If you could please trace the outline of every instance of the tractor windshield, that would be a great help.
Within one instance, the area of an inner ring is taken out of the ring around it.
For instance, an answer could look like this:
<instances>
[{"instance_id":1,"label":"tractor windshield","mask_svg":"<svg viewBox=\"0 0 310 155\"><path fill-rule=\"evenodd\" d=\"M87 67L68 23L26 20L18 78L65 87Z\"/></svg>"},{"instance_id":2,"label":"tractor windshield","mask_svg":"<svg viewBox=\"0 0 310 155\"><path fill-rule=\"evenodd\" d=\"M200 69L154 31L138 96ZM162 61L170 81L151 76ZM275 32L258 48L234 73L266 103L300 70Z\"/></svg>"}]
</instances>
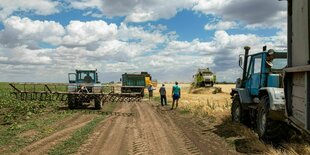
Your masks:
<instances>
[{"instance_id":1,"label":"tractor windshield","mask_svg":"<svg viewBox=\"0 0 310 155\"><path fill-rule=\"evenodd\" d=\"M93 72L78 72L77 77L77 81L80 83L91 83L96 81L94 81L95 79L95 73Z\"/></svg>"},{"instance_id":2,"label":"tractor windshield","mask_svg":"<svg viewBox=\"0 0 310 155\"><path fill-rule=\"evenodd\" d=\"M213 74L210 72L203 72L203 74L202 72L203 76L211 76Z\"/></svg>"}]
</instances>

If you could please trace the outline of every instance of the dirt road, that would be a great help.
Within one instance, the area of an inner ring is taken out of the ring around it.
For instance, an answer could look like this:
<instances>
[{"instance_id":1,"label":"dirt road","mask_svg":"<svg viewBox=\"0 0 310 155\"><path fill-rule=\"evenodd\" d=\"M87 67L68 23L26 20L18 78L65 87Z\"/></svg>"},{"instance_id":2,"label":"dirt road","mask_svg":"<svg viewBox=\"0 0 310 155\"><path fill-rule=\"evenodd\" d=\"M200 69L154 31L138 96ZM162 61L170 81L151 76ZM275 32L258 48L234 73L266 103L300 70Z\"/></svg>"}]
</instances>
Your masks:
<instances>
[{"instance_id":1,"label":"dirt road","mask_svg":"<svg viewBox=\"0 0 310 155\"><path fill-rule=\"evenodd\" d=\"M208 125L204 123L184 117L177 112L169 110L169 107L162 107L154 102L144 101L139 103L123 103L119 104L112 114L97 125L94 130L84 143L78 149L76 154L128 154L132 155L141 154L170 154L168 155L177 154L236 154L231 147L226 144L225 141L212 132L208 130ZM18 154L47 154L50 149L67 139L77 130L82 127L96 117L95 114L86 114L82 115L78 114L52 125L55 126L63 126L62 129L44 138L33 143L19 151ZM132 115L127 114L132 113Z\"/></svg>"},{"instance_id":2,"label":"dirt road","mask_svg":"<svg viewBox=\"0 0 310 155\"><path fill-rule=\"evenodd\" d=\"M168 107L161 107L157 106L153 103L147 101L140 103L125 103L120 105L116 111L120 113L134 113L134 116L112 116L101 122L94 132L86 142L85 144L80 147L77 154L170 154L229 154L233 154L230 148L226 145L224 141L219 138L214 134L201 131L194 122L183 122L183 120L177 116L176 112L168 110Z\"/></svg>"}]
</instances>

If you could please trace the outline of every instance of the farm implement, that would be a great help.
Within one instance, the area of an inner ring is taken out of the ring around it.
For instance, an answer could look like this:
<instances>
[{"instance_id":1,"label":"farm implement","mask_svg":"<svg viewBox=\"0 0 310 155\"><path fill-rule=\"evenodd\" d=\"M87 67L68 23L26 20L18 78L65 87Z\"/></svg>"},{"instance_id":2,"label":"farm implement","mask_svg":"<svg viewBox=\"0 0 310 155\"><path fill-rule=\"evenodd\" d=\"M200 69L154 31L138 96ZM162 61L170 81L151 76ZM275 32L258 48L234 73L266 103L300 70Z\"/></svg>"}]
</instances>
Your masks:
<instances>
[{"instance_id":1,"label":"farm implement","mask_svg":"<svg viewBox=\"0 0 310 155\"><path fill-rule=\"evenodd\" d=\"M8 84L12 87L13 93L17 99L24 100L54 101L56 100L61 101L67 101L69 109L74 109L83 105L83 103L89 103L94 100L95 109L101 109L104 103L111 102L136 102L141 101L143 96L141 92L129 93L116 93L114 86L103 86L98 80L97 70L76 70L76 73L69 73L69 84L61 83L12 83Z\"/></svg>"}]
</instances>

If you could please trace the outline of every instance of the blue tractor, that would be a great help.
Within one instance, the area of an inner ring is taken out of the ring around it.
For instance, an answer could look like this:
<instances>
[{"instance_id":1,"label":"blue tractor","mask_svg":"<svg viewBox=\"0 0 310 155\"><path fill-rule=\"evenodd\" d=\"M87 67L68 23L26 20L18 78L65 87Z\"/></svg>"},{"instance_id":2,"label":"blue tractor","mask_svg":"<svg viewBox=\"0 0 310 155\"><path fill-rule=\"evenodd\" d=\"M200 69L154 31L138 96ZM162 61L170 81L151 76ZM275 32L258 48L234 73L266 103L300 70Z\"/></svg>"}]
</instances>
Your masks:
<instances>
[{"instance_id":1,"label":"blue tractor","mask_svg":"<svg viewBox=\"0 0 310 155\"><path fill-rule=\"evenodd\" d=\"M68 93L69 91L68 98L68 106L71 110L72 109L83 106L83 103L90 103L94 99L95 109L101 109L103 105L103 103L101 99L103 88L102 84L98 81L98 78L97 69L91 69L89 70L76 70L76 73L70 73L68 74L69 78Z\"/></svg>"},{"instance_id":2,"label":"blue tractor","mask_svg":"<svg viewBox=\"0 0 310 155\"><path fill-rule=\"evenodd\" d=\"M279 132L285 115L285 98L282 78L283 80L283 69L287 63L287 53L283 52L275 52L273 49L267 50L265 45L262 52L250 55L249 56L250 47L244 47L245 51L245 55L239 57L239 65L243 70L242 79L237 79L236 88L233 88L231 93L232 99L232 105L231 109L232 119L235 122L239 122L253 126L261 139L269 139L276 138L282 132Z\"/></svg>"}]
</instances>

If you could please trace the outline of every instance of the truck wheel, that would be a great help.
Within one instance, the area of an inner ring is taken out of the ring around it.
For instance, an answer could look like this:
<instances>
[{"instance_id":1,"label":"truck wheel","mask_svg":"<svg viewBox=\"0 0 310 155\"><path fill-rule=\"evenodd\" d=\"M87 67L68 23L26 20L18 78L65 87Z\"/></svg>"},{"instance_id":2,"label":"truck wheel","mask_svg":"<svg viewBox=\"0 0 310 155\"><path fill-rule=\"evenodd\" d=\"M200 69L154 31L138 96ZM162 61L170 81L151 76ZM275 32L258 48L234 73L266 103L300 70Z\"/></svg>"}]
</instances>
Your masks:
<instances>
[{"instance_id":1,"label":"truck wheel","mask_svg":"<svg viewBox=\"0 0 310 155\"><path fill-rule=\"evenodd\" d=\"M233 99L233 101L231 109L232 121L235 122L241 123L242 121L242 114L243 112L241 106L240 100L238 95L235 95Z\"/></svg>"},{"instance_id":2,"label":"truck wheel","mask_svg":"<svg viewBox=\"0 0 310 155\"><path fill-rule=\"evenodd\" d=\"M102 100L98 99L94 99L95 103L95 109L99 109L97 110L102 109L103 104Z\"/></svg>"},{"instance_id":3,"label":"truck wheel","mask_svg":"<svg viewBox=\"0 0 310 155\"><path fill-rule=\"evenodd\" d=\"M69 94L68 97L67 101L68 99L68 107L69 109L73 109L76 108L75 103L75 97L74 96Z\"/></svg>"},{"instance_id":4,"label":"truck wheel","mask_svg":"<svg viewBox=\"0 0 310 155\"><path fill-rule=\"evenodd\" d=\"M272 140L278 137L279 137L282 132L281 128L282 124L281 122L275 121L269 118L269 97L270 96L266 95L261 98L258 108L257 119L256 124L257 122L257 132L259 137L264 140Z\"/></svg>"}]
</instances>

